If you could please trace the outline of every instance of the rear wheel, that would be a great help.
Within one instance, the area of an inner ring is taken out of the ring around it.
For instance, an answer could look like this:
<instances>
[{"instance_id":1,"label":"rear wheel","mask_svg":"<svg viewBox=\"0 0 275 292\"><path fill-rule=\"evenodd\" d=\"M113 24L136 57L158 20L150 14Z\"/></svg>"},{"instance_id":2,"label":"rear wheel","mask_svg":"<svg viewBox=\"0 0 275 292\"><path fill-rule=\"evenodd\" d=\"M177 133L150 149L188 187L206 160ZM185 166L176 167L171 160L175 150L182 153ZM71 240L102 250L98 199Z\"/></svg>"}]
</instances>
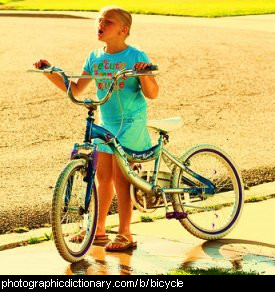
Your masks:
<instances>
[{"instance_id":1,"label":"rear wheel","mask_svg":"<svg viewBox=\"0 0 275 292\"><path fill-rule=\"evenodd\" d=\"M209 180L214 184L216 188L214 194L191 194L187 193L181 194L172 194L173 209L177 212L186 212L187 218L180 220L181 224L192 234L200 238L208 240L222 238L232 230L240 217L244 201L244 197L243 186L241 176L235 164L229 156L217 147L210 145L200 145L191 149L179 159L191 170ZM198 187L207 187L198 180L182 171L180 168L175 166L173 171L171 184L173 188Z\"/></svg>"},{"instance_id":2,"label":"rear wheel","mask_svg":"<svg viewBox=\"0 0 275 292\"><path fill-rule=\"evenodd\" d=\"M54 241L57 248L60 254L66 261L73 262L81 261L88 251L94 239L97 225L98 211L98 200L95 186L92 187L90 203L87 212L84 211L87 186L87 182L83 181L86 176L86 159L78 159L70 161L60 175L57 181L54 192L52 204L52 226ZM82 238L82 240L76 240L76 237Z\"/></svg>"}]
</instances>

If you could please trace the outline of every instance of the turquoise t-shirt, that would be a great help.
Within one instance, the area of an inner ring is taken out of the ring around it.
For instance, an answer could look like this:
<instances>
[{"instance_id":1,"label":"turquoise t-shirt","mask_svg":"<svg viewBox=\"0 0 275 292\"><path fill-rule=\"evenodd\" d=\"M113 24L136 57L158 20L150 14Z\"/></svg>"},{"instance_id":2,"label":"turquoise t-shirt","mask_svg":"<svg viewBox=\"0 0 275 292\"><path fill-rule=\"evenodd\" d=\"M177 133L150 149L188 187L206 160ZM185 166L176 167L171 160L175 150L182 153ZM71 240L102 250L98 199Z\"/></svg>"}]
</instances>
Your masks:
<instances>
[{"instance_id":1,"label":"turquoise t-shirt","mask_svg":"<svg viewBox=\"0 0 275 292\"><path fill-rule=\"evenodd\" d=\"M140 151L146 150L152 147L150 136L146 126L147 112L147 103L141 89L138 78L127 78L126 80L120 79L110 99L105 104L100 106L101 120L101 126L108 130L117 137L121 145L133 150ZM151 63L145 53L129 45L125 50L115 54L108 54L101 48L91 52L86 61L83 68L85 72L93 75L104 76L114 76L115 73L123 69L132 69L136 63L141 62ZM111 84L112 80L104 79L96 80L97 90L97 95L100 100L104 98ZM100 140L94 142L99 144L98 151L114 154L110 147ZM123 124L122 122L122 116L121 109L123 112Z\"/></svg>"},{"instance_id":2,"label":"turquoise t-shirt","mask_svg":"<svg viewBox=\"0 0 275 292\"><path fill-rule=\"evenodd\" d=\"M121 110L117 94L119 94L121 106L123 111L124 121L128 119L142 118L146 120L147 103L141 89L138 78L128 78L125 80L122 79L118 80L118 84L111 97L104 105L100 106L101 118L104 123L113 123L120 122L122 118ZM86 72L93 75L104 76L114 76L115 73L123 69L132 69L135 64L139 62L151 63L145 53L129 45L126 49L118 53L110 54L105 52L104 48L102 48L92 51L86 60L83 69ZM96 80L97 90L97 96L100 100L104 98L111 84L112 80L105 79Z\"/></svg>"}]
</instances>

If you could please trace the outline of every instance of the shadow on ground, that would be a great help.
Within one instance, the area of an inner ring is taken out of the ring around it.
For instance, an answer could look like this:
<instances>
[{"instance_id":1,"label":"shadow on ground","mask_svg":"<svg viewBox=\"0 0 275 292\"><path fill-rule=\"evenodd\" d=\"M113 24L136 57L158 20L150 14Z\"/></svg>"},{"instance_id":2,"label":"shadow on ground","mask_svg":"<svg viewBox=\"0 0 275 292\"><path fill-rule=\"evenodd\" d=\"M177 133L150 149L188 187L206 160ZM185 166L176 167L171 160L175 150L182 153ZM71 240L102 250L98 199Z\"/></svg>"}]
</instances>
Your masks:
<instances>
[{"instance_id":1,"label":"shadow on ground","mask_svg":"<svg viewBox=\"0 0 275 292\"><path fill-rule=\"evenodd\" d=\"M142 244L135 250L125 253L115 253L105 252L104 247L94 246L88 258L82 261L68 266L66 270L66 274L108 275L113 274L127 275L134 274L167 274L168 270L205 268L208 269L213 267L218 268L241 270L247 272L256 272L260 274L275 274L275 245L268 244L261 242L246 240L226 239L214 241L207 241L201 244L195 246L184 243L165 240L147 239L143 242L141 237L139 240Z\"/></svg>"}]
</instances>

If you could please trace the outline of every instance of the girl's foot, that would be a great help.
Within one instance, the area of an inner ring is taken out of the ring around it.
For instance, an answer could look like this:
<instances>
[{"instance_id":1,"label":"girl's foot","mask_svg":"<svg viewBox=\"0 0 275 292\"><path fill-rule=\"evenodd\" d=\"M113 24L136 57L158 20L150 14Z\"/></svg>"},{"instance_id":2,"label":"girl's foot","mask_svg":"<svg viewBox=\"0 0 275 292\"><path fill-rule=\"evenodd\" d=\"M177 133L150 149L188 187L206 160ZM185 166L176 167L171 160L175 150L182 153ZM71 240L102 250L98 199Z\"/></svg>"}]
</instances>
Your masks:
<instances>
[{"instance_id":1,"label":"girl's foot","mask_svg":"<svg viewBox=\"0 0 275 292\"><path fill-rule=\"evenodd\" d=\"M106 235L96 235L94 240L93 243L94 244L99 244L106 243L110 242L108 235L104 234ZM69 241L75 243L81 243L84 239L86 231L83 231L79 233L72 237Z\"/></svg>"},{"instance_id":2,"label":"girl's foot","mask_svg":"<svg viewBox=\"0 0 275 292\"><path fill-rule=\"evenodd\" d=\"M132 241L134 240L129 240L129 239L126 235L118 234L114 240L109 242L106 246L105 249L106 251L111 252L124 251L128 249L132 249L137 247L137 242Z\"/></svg>"},{"instance_id":3,"label":"girl's foot","mask_svg":"<svg viewBox=\"0 0 275 292\"><path fill-rule=\"evenodd\" d=\"M85 236L86 231L81 231L81 232L73 236L69 241L75 243L81 243L83 240Z\"/></svg>"}]
</instances>

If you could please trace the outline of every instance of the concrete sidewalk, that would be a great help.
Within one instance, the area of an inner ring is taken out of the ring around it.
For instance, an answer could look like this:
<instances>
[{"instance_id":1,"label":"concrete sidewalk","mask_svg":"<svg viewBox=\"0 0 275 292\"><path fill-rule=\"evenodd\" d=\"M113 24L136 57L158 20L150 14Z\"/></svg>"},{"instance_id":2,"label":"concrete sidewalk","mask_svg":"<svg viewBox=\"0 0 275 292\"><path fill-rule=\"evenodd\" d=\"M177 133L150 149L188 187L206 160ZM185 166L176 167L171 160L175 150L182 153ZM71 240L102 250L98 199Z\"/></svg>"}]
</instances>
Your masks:
<instances>
[{"instance_id":1,"label":"concrete sidewalk","mask_svg":"<svg viewBox=\"0 0 275 292\"><path fill-rule=\"evenodd\" d=\"M185 268L192 267L207 268L211 267L236 268L242 269L246 271L255 271L266 274L275 274L275 234L274 230L275 220L275 199L274 198L254 203L246 203L241 218L236 227L230 234L223 239L214 241L204 241L193 236L184 229L178 221L172 220L160 219L146 223L141 221L141 212L134 211L132 221L131 230L135 238L138 242L138 249L133 255L132 263L136 257L145 256L148 262L148 268L158 271L156 261L164 263L169 262L168 268L178 267ZM43 228L20 234L9 234L0 236L0 246L1 254L5 256L5 250L15 247L26 245L30 238L39 237L51 233L51 228ZM246 198L257 197L265 195L272 195L275 191L275 182L254 187L246 192ZM112 232L116 234L118 218L116 214L107 217L107 225L113 226ZM99 254L105 253L103 247L94 247L90 255L96 260ZM164 215L164 210L160 209L150 217ZM115 234L111 234L111 238L115 236ZM31 245L27 248L31 249ZM119 253L123 257L123 253Z\"/></svg>"},{"instance_id":2,"label":"concrete sidewalk","mask_svg":"<svg viewBox=\"0 0 275 292\"><path fill-rule=\"evenodd\" d=\"M165 217L165 212L164 208L159 208L155 212L148 214L142 213L137 210L133 211L132 222L132 227L133 233L140 234L134 230L142 230L146 225L145 234L150 235L156 231L156 235L162 238L172 239L173 240L186 239L185 235L179 238L177 234L175 238L172 231L172 235L166 232L172 229L169 228L161 228L156 230L155 228L150 226L156 225L156 222L162 222L161 225L165 224L169 224L173 221L179 224L179 223L173 220L172 221L166 220L157 220L154 222L150 222L142 223L142 216L150 217L154 220L154 217L163 218ZM31 230L29 232L19 233L13 233L0 235L0 251L7 249L16 247L28 244L28 241L33 238L37 238L42 237L46 234L49 235L51 234L51 227L43 228ZM271 182L253 187L245 191L245 200L253 198L258 198L264 196L270 196L275 195L275 182ZM118 214L107 216L106 226L112 227L112 231L116 232L118 225ZM275 231L273 232L274 238L273 242L275 245ZM195 238L187 233L188 237ZM275 214L273 218L275 226ZM258 214L266 213L259 211ZM148 234L146 234L146 230L148 230ZM269 212L272 213L272 210Z\"/></svg>"},{"instance_id":3,"label":"concrete sidewalk","mask_svg":"<svg viewBox=\"0 0 275 292\"><path fill-rule=\"evenodd\" d=\"M93 12L75 11L38 11L18 10L0 10L0 17L26 17L57 18L70 18L91 19L95 19L97 12Z\"/></svg>"},{"instance_id":4,"label":"concrete sidewalk","mask_svg":"<svg viewBox=\"0 0 275 292\"><path fill-rule=\"evenodd\" d=\"M231 234L224 239L213 241L203 241L192 236L176 221L160 220L150 223L142 223L132 224L132 231L138 243L137 249L123 252L106 252L103 246L93 246L83 261L73 264L63 261L57 251L53 241L6 250L0 253L1 259L0 274L11 275L64 275L127 275L152 275L167 274L172 270L194 268L202 268L206 269L213 268L237 269L246 272L254 272L265 275L275 275L275 261L274 228L274 218L275 198L265 201L246 205L241 220ZM262 215L257 218L254 213ZM109 236L114 239L115 234Z\"/></svg>"}]
</instances>

